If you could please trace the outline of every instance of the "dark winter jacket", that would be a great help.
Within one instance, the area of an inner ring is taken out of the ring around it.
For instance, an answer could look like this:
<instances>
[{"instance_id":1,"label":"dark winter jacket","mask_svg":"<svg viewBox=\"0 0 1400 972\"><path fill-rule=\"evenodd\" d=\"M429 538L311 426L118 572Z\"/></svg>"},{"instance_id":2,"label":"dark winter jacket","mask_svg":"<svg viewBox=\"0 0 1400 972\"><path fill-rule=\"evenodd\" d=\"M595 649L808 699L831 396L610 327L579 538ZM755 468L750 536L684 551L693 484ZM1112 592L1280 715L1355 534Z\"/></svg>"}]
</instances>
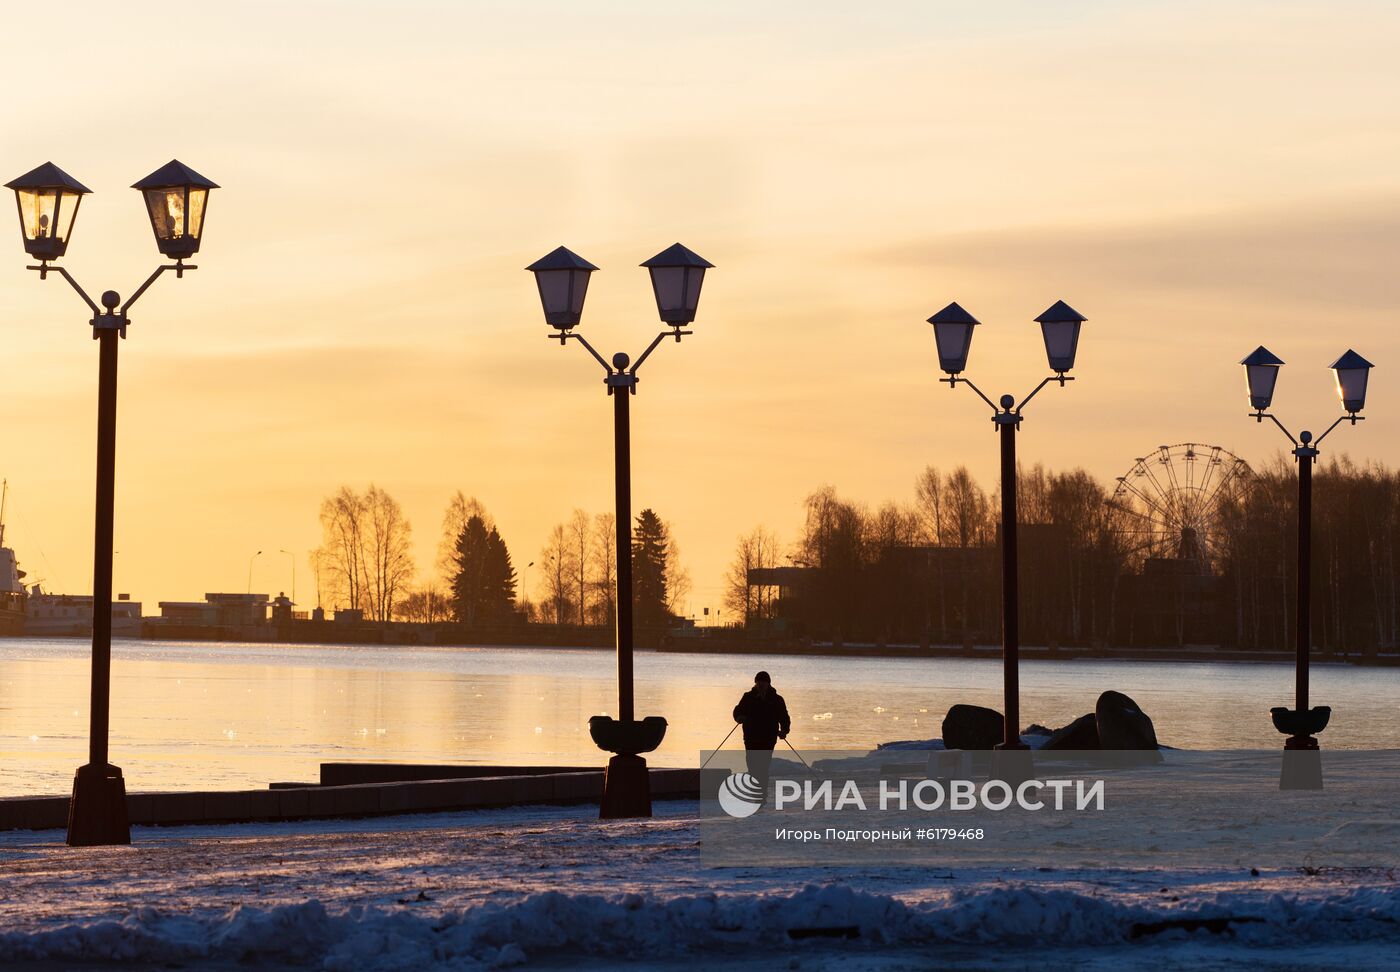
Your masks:
<instances>
[{"instance_id":1,"label":"dark winter jacket","mask_svg":"<svg viewBox=\"0 0 1400 972\"><path fill-rule=\"evenodd\" d=\"M773 749L780 733L786 735L790 730L791 721L785 702L779 694L771 690L763 698L753 689L745 693L733 710L733 718L743 726L743 736L746 749Z\"/></svg>"}]
</instances>

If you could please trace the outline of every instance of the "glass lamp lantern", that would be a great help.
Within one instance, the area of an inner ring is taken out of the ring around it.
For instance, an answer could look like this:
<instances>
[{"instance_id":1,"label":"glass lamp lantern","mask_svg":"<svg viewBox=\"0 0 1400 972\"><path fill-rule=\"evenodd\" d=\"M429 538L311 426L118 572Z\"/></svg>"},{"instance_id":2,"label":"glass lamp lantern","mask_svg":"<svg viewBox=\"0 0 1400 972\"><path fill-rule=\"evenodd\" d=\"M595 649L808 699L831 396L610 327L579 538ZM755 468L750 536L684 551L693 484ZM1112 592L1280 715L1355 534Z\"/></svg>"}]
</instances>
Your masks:
<instances>
[{"instance_id":1,"label":"glass lamp lantern","mask_svg":"<svg viewBox=\"0 0 1400 972\"><path fill-rule=\"evenodd\" d=\"M91 191L51 162L47 162L5 185L15 192L25 251L33 257L45 262L62 257L66 251L82 196Z\"/></svg>"},{"instance_id":2,"label":"glass lamp lantern","mask_svg":"<svg viewBox=\"0 0 1400 972\"><path fill-rule=\"evenodd\" d=\"M526 268L535 275L545 319L550 326L566 331L579 324L590 275L599 268L561 245Z\"/></svg>"},{"instance_id":3,"label":"glass lamp lantern","mask_svg":"<svg viewBox=\"0 0 1400 972\"><path fill-rule=\"evenodd\" d=\"M1363 409L1367 390L1369 371L1374 365L1353 350L1348 350L1330 366L1335 375L1336 387L1344 408L1348 413L1355 414Z\"/></svg>"},{"instance_id":4,"label":"glass lamp lantern","mask_svg":"<svg viewBox=\"0 0 1400 972\"><path fill-rule=\"evenodd\" d=\"M1048 362L1051 370L1062 375L1074 367L1081 325L1087 319L1063 301L1058 301L1035 319L1041 326Z\"/></svg>"},{"instance_id":5,"label":"glass lamp lantern","mask_svg":"<svg viewBox=\"0 0 1400 972\"><path fill-rule=\"evenodd\" d=\"M714 266L681 244L676 243L640 265L649 269L660 319L669 326L677 327L694 322L705 271Z\"/></svg>"},{"instance_id":6,"label":"glass lamp lantern","mask_svg":"<svg viewBox=\"0 0 1400 972\"><path fill-rule=\"evenodd\" d=\"M927 322L933 325L940 368L946 373L954 376L966 369L974 328L981 323L954 301L929 318Z\"/></svg>"},{"instance_id":7,"label":"glass lamp lantern","mask_svg":"<svg viewBox=\"0 0 1400 972\"><path fill-rule=\"evenodd\" d=\"M1239 362L1246 367L1247 389L1251 407L1259 411L1269 409L1274 392L1280 367L1285 363L1265 347L1261 346Z\"/></svg>"},{"instance_id":8,"label":"glass lamp lantern","mask_svg":"<svg viewBox=\"0 0 1400 972\"><path fill-rule=\"evenodd\" d=\"M206 217L209 191L219 186L177 160L173 160L132 186L142 192L157 245L163 255L177 260L193 257L199 250Z\"/></svg>"}]
</instances>

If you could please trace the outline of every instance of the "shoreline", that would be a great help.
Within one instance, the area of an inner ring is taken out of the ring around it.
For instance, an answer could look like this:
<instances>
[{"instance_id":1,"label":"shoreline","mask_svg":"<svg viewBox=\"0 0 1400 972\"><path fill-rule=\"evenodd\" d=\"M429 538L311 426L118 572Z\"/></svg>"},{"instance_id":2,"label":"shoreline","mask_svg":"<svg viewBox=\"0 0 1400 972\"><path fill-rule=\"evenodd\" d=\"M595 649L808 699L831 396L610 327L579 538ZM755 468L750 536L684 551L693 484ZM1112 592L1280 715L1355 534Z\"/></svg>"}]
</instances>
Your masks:
<instances>
[{"instance_id":1,"label":"shoreline","mask_svg":"<svg viewBox=\"0 0 1400 972\"><path fill-rule=\"evenodd\" d=\"M943 645L848 643L839 645L829 642L771 644L687 635L656 646L637 646L634 651L651 653L738 656L791 656L847 658L970 659L1000 661L1002 649L999 644ZM1143 662L1269 664L1293 663L1294 651L1261 651L1206 646L1141 648L1021 645L1021 661L1088 662L1117 661ZM243 637L219 638L180 638L114 635L114 643L182 643L192 645L304 646L314 648L461 649L548 650L613 652L613 644L532 644L495 641L462 641L390 642L260 639ZM1329 652L1314 648L1310 664L1389 668L1400 667L1400 653ZM13 640L52 641L84 641L90 636L67 634L0 635L0 644Z\"/></svg>"}]
</instances>

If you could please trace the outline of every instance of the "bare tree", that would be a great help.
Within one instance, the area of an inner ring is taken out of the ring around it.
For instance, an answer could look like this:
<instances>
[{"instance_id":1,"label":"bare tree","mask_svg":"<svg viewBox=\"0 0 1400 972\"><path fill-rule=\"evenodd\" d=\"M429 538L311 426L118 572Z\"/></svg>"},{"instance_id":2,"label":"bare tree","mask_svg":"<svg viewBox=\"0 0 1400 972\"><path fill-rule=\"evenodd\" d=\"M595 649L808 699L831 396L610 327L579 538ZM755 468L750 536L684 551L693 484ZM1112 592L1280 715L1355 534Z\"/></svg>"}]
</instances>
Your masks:
<instances>
[{"instance_id":1,"label":"bare tree","mask_svg":"<svg viewBox=\"0 0 1400 972\"><path fill-rule=\"evenodd\" d=\"M945 482L945 500L942 508L943 518L940 533L946 543L965 549L990 542L994 533L991 503L987 495L976 482L965 467L960 466L951 473Z\"/></svg>"},{"instance_id":2,"label":"bare tree","mask_svg":"<svg viewBox=\"0 0 1400 972\"><path fill-rule=\"evenodd\" d=\"M364 522L366 515L364 498L347 486L342 486L334 495L323 500L320 511L323 541L315 556L315 561L324 573L327 593L334 604L356 609L364 608L364 592L367 585L367 567L364 561Z\"/></svg>"},{"instance_id":3,"label":"bare tree","mask_svg":"<svg viewBox=\"0 0 1400 972\"><path fill-rule=\"evenodd\" d=\"M423 623L433 623L449 620L452 614L451 599L447 591L439 584L430 582L425 586L407 591L396 608L396 613L402 620Z\"/></svg>"},{"instance_id":4,"label":"bare tree","mask_svg":"<svg viewBox=\"0 0 1400 972\"><path fill-rule=\"evenodd\" d=\"M616 517L611 512L597 515L594 519L594 532L596 553L593 586L596 593L594 604L596 623L610 626L615 624L617 595L616 558Z\"/></svg>"},{"instance_id":5,"label":"bare tree","mask_svg":"<svg viewBox=\"0 0 1400 972\"><path fill-rule=\"evenodd\" d=\"M584 509L575 509L567 527L571 556L570 563L578 623L586 624L589 616L588 605L589 574L594 558L594 538L590 516Z\"/></svg>"},{"instance_id":6,"label":"bare tree","mask_svg":"<svg viewBox=\"0 0 1400 972\"><path fill-rule=\"evenodd\" d=\"M931 545L939 545L943 544L944 508L946 501L946 492L942 474L938 469L930 465L916 479L915 485L916 495L916 507L925 538Z\"/></svg>"},{"instance_id":7,"label":"bare tree","mask_svg":"<svg viewBox=\"0 0 1400 972\"><path fill-rule=\"evenodd\" d=\"M479 516L488 531L493 527L494 523L481 502L475 497L468 497L458 489L450 499L444 514L441 534L438 545L436 565L440 578L450 586L458 568L456 557L456 547L458 539L472 516Z\"/></svg>"},{"instance_id":8,"label":"bare tree","mask_svg":"<svg viewBox=\"0 0 1400 972\"><path fill-rule=\"evenodd\" d=\"M669 541L667 545L665 567L667 602L667 608L672 615L680 616L685 606L692 589L692 581L689 571L680 563L680 552L673 524L667 522L665 526Z\"/></svg>"},{"instance_id":9,"label":"bare tree","mask_svg":"<svg viewBox=\"0 0 1400 972\"><path fill-rule=\"evenodd\" d=\"M571 583L573 575L571 560L573 550L565 524L555 524L540 555L541 567L541 602L547 616L552 616L552 622L557 625L571 622L573 608Z\"/></svg>"},{"instance_id":10,"label":"bare tree","mask_svg":"<svg viewBox=\"0 0 1400 972\"><path fill-rule=\"evenodd\" d=\"M411 525L404 516L400 504L385 491L371 484L364 496L366 528L362 530L369 569L369 581L367 589L371 615L378 621L384 622L392 619L399 591L408 584L416 572L411 550Z\"/></svg>"},{"instance_id":11,"label":"bare tree","mask_svg":"<svg viewBox=\"0 0 1400 972\"><path fill-rule=\"evenodd\" d=\"M739 539L726 582L724 605L730 613L742 619L744 625L770 616L773 604L772 586L749 586L749 575L751 570L778 567L779 546L776 536L761 525Z\"/></svg>"}]
</instances>

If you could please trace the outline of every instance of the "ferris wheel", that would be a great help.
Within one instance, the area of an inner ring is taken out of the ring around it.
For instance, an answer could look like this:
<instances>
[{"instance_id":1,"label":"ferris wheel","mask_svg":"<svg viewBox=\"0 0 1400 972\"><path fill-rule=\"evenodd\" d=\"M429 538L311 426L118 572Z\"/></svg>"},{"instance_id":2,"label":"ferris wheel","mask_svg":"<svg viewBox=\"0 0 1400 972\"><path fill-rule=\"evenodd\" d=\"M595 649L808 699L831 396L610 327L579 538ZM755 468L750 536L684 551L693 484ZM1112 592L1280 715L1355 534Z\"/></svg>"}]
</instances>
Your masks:
<instances>
[{"instance_id":1,"label":"ferris wheel","mask_svg":"<svg viewBox=\"0 0 1400 972\"><path fill-rule=\"evenodd\" d=\"M1119 513L1115 530L1129 562L1137 566L1150 557L1194 561L1205 574L1221 561L1219 519L1222 500L1231 495L1251 473L1248 463L1221 447L1196 443L1182 443L1160 446L1153 452L1137 459L1126 474L1117 478L1117 487L1108 504Z\"/></svg>"}]
</instances>

